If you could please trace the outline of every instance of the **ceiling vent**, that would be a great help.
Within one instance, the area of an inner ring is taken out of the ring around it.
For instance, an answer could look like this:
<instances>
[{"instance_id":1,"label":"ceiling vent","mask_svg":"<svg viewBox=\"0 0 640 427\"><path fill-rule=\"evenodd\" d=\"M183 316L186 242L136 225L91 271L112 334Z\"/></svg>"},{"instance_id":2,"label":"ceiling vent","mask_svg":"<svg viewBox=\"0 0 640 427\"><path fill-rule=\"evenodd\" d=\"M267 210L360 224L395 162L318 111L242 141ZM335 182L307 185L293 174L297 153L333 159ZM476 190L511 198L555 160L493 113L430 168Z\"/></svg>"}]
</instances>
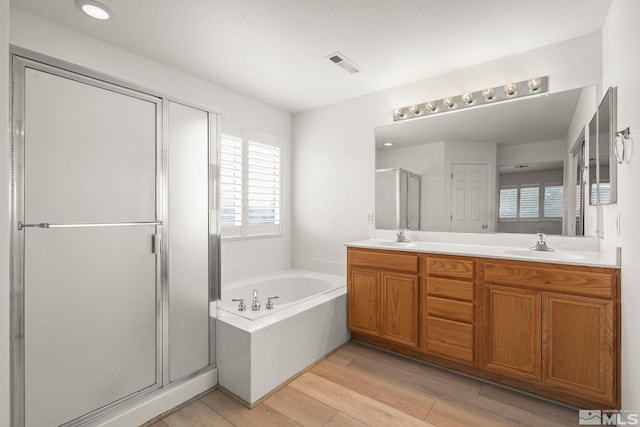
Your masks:
<instances>
[{"instance_id":1,"label":"ceiling vent","mask_svg":"<svg viewBox=\"0 0 640 427\"><path fill-rule=\"evenodd\" d=\"M347 71L351 73L358 73L360 70L355 64L340 53L338 52L332 54L327 57L330 61L341 67Z\"/></svg>"}]
</instances>

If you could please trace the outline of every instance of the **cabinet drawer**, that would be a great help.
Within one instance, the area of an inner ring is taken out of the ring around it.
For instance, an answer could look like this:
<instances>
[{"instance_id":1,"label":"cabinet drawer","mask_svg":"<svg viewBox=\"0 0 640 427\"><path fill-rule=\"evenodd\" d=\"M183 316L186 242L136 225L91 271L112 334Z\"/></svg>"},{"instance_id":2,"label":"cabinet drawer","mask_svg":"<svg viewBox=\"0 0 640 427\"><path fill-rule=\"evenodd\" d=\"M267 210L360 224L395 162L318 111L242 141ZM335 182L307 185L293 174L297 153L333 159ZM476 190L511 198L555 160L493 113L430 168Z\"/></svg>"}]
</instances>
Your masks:
<instances>
[{"instance_id":1,"label":"cabinet drawer","mask_svg":"<svg viewBox=\"0 0 640 427\"><path fill-rule=\"evenodd\" d=\"M450 298L468 301L473 301L474 295L474 287L473 282L447 279L435 277L427 277L427 291L428 295L432 295L440 297Z\"/></svg>"},{"instance_id":2,"label":"cabinet drawer","mask_svg":"<svg viewBox=\"0 0 640 427\"><path fill-rule=\"evenodd\" d=\"M427 274L430 276L440 276L472 280L474 279L474 261L470 260L451 258L427 256Z\"/></svg>"},{"instance_id":3,"label":"cabinet drawer","mask_svg":"<svg viewBox=\"0 0 640 427\"><path fill-rule=\"evenodd\" d=\"M473 363L473 325L429 316L428 315L426 325L426 349L428 353Z\"/></svg>"},{"instance_id":4,"label":"cabinet drawer","mask_svg":"<svg viewBox=\"0 0 640 427\"><path fill-rule=\"evenodd\" d=\"M473 303L446 299L435 297L427 297L427 315L432 316L465 322L469 323L473 323Z\"/></svg>"},{"instance_id":5,"label":"cabinet drawer","mask_svg":"<svg viewBox=\"0 0 640 427\"><path fill-rule=\"evenodd\" d=\"M539 267L525 263L486 262L484 270L484 283L531 288L547 291L602 297L612 297L616 281L616 277L613 273L592 271L564 265L544 266Z\"/></svg>"},{"instance_id":6,"label":"cabinet drawer","mask_svg":"<svg viewBox=\"0 0 640 427\"><path fill-rule=\"evenodd\" d=\"M348 254L348 262L350 266L369 267L385 270L397 271L413 273L417 273L419 269L419 258L418 254L396 253L375 250L371 251L349 249Z\"/></svg>"}]
</instances>

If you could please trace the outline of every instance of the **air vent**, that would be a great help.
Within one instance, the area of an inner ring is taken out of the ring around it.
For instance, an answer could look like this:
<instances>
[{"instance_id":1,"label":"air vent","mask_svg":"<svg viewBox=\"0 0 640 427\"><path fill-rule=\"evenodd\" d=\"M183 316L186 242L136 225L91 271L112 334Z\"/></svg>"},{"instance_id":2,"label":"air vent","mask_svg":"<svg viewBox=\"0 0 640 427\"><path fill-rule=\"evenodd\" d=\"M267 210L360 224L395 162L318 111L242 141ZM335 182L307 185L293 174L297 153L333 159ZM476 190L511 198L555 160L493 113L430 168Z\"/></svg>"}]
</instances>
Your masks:
<instances>
[{"instance_id":1,"label":"air vent","mask_svg":"<svg viewBox=\"0 0 640 427\"><path fill-rule=\"evenodd\" d=\"M358 73L360 70L355 64L340 53L336 52L328 56L327 58L334 63L347 71L351 73Z\"/></svg>"}]
</instances>

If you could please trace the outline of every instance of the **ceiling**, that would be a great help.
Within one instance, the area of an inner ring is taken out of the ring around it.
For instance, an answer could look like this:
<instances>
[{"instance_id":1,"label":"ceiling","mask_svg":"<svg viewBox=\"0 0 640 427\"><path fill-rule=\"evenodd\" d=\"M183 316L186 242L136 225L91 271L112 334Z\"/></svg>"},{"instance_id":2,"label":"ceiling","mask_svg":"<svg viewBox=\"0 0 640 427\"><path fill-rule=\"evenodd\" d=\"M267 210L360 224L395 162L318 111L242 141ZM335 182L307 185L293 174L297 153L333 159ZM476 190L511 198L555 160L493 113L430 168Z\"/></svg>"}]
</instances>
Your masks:
<instances>
[{"instance_id":1,"label":"ceiling","mask_svg":"<svg viewBox=\"0 0 640 427\"><path fill-rule=\"evenodd\" d=\"M111 20L103 22L88 18L75 8L73 0L11 0L12 5L51 21L287 111L294 113L308 110L542 46L598 31L602 28L611 0L539 0L533 1L515 0L420 0L135 0L101 0L114 12ZM326 58L337 50L361 68L360 73L350 74Z\"/></svg>"}]
</instances>

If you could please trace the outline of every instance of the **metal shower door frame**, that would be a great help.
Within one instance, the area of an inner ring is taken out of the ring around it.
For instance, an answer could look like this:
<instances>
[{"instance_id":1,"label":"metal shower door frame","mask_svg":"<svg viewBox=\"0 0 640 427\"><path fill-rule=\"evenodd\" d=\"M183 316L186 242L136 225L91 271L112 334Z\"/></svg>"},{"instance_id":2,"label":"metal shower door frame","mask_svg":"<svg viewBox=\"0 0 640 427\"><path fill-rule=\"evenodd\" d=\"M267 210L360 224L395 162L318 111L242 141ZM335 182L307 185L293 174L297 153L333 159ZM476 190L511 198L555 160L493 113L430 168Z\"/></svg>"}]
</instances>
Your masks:
<instances>
[{"instance_id":1,"label":"metal shower door frame","mask_svg":"<svg viewBox=\"0 0 640 427\"><path fill-rule=\"evenodd\" d=\"M32 69L153 103L156 107L156 130L155 170L156 192L155 221L145 225L156 225L156 234L163 235L164 205L165 194L162 152L162 99L117 85L104 80L88 76L80 70L76 71L68 67L62 68L13 53L12 58L12 131L11 187L11 231L10 235L11 255L11 351L12 422L13 426L23 426L25 422L25 390L24 291L25 286L24 275L25 264L24 251L25 227L34 226L45 228L51 228L69 226L65 224L23 224L21 220L24 215L24 189L25 166L24 161L25 79L26 69ZM125 403L158 389L163 386L162 358L164 345L162 322L163 313L162 296L165 291L166 276L164 270L166 263L166 254L163 250L156 259L156 380L154 384L65 424L65 426L77 425L104 414ZM119 224L88 224L87 226L117 225ZM123 223L119 225L143 225L140 223Z\"/></svg>"}]
</instances>

